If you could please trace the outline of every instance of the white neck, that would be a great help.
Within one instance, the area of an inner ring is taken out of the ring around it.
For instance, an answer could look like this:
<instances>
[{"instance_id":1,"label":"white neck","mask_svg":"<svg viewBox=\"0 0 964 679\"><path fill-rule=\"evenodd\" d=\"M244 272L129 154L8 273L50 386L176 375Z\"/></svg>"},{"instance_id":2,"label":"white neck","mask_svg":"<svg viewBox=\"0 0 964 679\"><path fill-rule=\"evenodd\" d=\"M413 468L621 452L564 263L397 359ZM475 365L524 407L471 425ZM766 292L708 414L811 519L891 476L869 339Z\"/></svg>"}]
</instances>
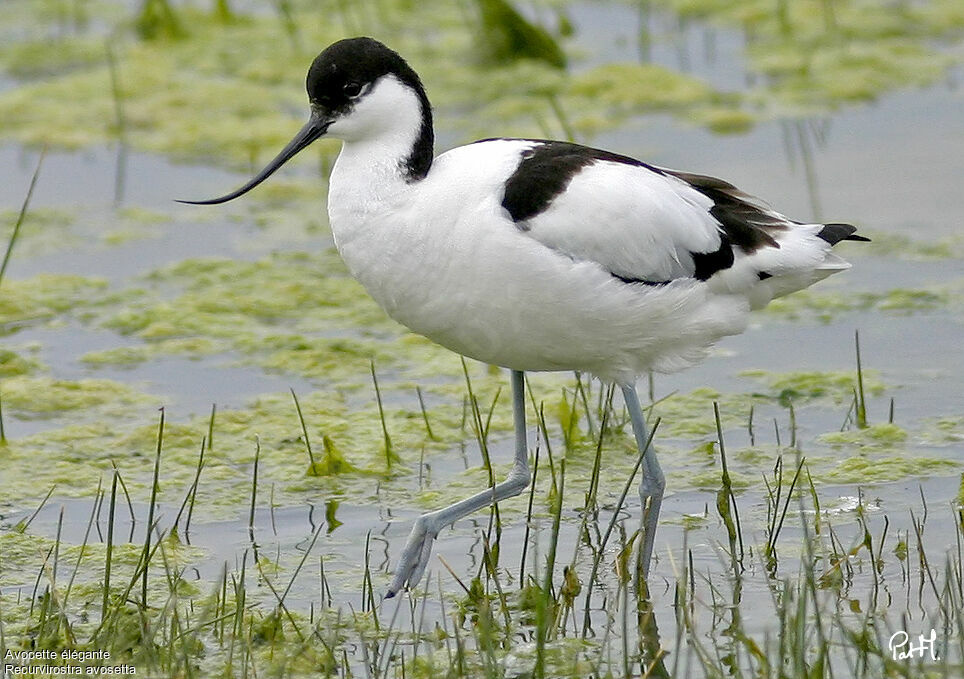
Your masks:
<instances>
[{"instance_id":1,"label":"white neck","mask_svg":"<svg viewBox=\"0 0 964 679\"><path fill-rule=\"evenodd\" d=\"M384 207L386 201L404 191L408 183L405 166L419 137L423 119L422 105L416 93L393 76L386 76L375 83L371 91L362 98L351 112L331 125L328 135L343 139L344 144L330 176L329 195L329 212L333 223L343 219L364 220L365 216Z\"/></svg>"}]
</instances>

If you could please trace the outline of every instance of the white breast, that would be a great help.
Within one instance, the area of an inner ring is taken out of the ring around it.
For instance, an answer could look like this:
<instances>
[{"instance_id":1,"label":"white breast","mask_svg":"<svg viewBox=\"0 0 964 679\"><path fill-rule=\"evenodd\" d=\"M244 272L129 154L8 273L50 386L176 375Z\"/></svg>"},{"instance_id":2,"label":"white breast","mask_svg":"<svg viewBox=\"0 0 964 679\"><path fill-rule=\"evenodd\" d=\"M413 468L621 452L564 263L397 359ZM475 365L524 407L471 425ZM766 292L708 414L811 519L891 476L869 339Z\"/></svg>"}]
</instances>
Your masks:
<instances>
[{"instance_id":1,"label":"white breast","mask_svg":"<svg viewBox=\"0 0 964 679\"><path fill-rule=\"evenodd\" d=\"M523 233L502 207L502 186L518 164L520 150L531 142L499 141L459 147L437 158L428 177L418 183L388 182L366 198L360 186L372 186L372 177L340 174L345 165L340 157L333 173L330 213L336 243L350 270L391 317L409 328L457 352L485 362L521 370L582 370L623 381L652 368L670 370L686 367L703 356L709 343L721 336L743 330L749 306L744 297L728 295L712 297L703 284L687 279L659 287L633 286L621 282L596 261L579 261ZM369 165L372 176L380 172L376 164Z\"/></svg>"},{"instance_id":2,"label":"white breast","mask_svg":"<svg viewBox=\"0 0 964 679\"><path fill-rule=\"evenodd\" d=\"M496 145L473 145L461 147L437 157L429 174L423 181L408 183L399 177L395 168L382 166L346 145L332 172L328 207L335 243L350 270L389 315L419 333L432 336L440 329L458 323L447 307L459 290L473 290L473 279L486 279L492 269L482 252L494 237L493 229L513 230L499 205L499 188L518 162L517 154Z\"/></svg>"}]
</instances>

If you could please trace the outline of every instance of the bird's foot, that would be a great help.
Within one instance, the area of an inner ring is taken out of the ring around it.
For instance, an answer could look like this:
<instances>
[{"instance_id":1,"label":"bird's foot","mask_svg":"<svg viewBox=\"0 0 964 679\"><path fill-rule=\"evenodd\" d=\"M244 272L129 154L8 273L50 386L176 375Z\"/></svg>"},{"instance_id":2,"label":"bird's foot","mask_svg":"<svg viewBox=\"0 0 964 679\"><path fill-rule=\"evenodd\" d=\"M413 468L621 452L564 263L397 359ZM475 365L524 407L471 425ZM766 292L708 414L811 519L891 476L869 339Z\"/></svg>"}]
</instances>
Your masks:
<instances>
[{"instance_id":1,"label":"bird's foot","mask_svg":"<svg viewBox=\"0 0 964 679\"><path fill-rule=\"evenodd\" d=\"M386 594L385 598L391 598L404 588L412 587L419 582L427 566L438 529L424 516L417 519L396 567L394 576Z\"/></svg>"}]
</instances>

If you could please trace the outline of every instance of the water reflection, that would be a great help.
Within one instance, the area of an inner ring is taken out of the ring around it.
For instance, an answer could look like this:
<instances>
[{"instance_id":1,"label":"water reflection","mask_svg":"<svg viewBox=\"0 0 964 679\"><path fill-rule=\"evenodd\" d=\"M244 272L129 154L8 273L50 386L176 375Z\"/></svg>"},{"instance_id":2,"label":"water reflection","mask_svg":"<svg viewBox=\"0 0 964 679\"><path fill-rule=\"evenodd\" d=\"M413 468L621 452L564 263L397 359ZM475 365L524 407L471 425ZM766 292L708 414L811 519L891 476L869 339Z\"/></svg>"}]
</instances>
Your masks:
<instances>
[{"instance_id":1,"label":"water reflection","mask_svg":"<svg viewBox=\"0 0 964 679\"><path fill-rule=\"evenodd\" d=\"M944 2L881 8L865 16L849 3L824 4L810 17L799 16L797 3L779 3L780 14L755 17L741 1L675 11L676 3L646 1L632 4L582 3L561 9L574 26L569 38L549 19L541 23L566 50L570 70L522 62L480 69L472 57L466 23L437 8L393 8L380 19L374 5L344 3L334 28L319 28L315 10L292 5L282 17L289 40L278 48L275 12L253 11L240 51L232 27L200 11L196 35L181 42L103 42L112 20L57 14L48 21L53 36L91 38L91 48L51 79L41 63L24 72L30 32L6 42L0 58L10 71L1 77L0 202L14 208L21 203L43 139L53 144L36 194L36 209L63 208L62 230L29 221L6 275L24 281L49 272L108 280L113 315L137 310L124 297L182 284L156 275L167 264L223 258L254 261L278 250L319 252L329 245L324 228L296 208L310 198L320 214L333 148L263 203L213 225L188 221L169 200L234 183L240 174L174 162L228 154L238 168L253 163L303 110L301 83L288 71L343 26L392 33L418 59L432 93L438 93L441 137L454 144L474 135L535 133L576 138L659 163L724 176L798 219L845 218L914 242L879 256L865 254L841 287L823 289L850 300L896 287L917 291L960 279L960 259L952 255L914 261L922 246L959 233L964 135L954 134L964 105L959 88L901 89L961 77L933 38L959 39L934 23ZM274 585L306 561L285 603L320 617L316 608L377 611L377 599L418 508L417 493L444 493L461 473L479 466L474 442L469 438L446 452L404 453L410 468L395 478L373 478L374 494L303 486L295 502L285 489L304 480L285 471L265 472L254 513L219 518L201 504L183 527L181 547L193 548L185 578L225 588L248 581L250 596L271 612L278 601L258 584L260 560ZM827 321L761 316L754 331L732 341L701 371L653 380L651 401L713 383L726 395L760 389L737 374L748 365L775 372L816 367L851 370L850 339L855 324L864 331L867 364L879 368L890 390L870 406L881 421L893 396L897 421L910 432L899 455L955 455L960 442L928 422L959 410L964 354L959 341L961 313L954 290L925 308L852 307ZM649 594L637 600L618 572L619 553L606 552L593 599L586 606L585 636L599 640L611 635L649 666L673 648L672 664L727 630L765 635L771 620L744 615L769 603L774 576L750 562L746 577L729 582L728 550L693 473L693 450L707 440L682 435L667 442L679 466L659 534L660 565ZM93 376L136 385L168 402L172 421L206 413L212 401L243 415L252 400L269 393L340 391L355 411L372 399L367 391L327 384L293 369L240 363L235 353L158 355L133 365L93 364L81 356L150 341L113 330L91 309L103 300L78 299L69 311L39 317L2 316L4 350L35 356L49 374L73 382ZM500 540L490 517L483 514L446 532L436 549L465 584L484 573L485 551L498 543L501 582L512 595L543 567L549 536L540 496L532 523L507 509ZM95 409L46 418L4 405L5 434L18 446L30 435L54 430L64 439L36 444L31 471L4 466L4 534L40 504L50 472L94 425L129 433L140 413L105 422ZM759 409L759 426L733 445L744 457L732 461L752 488L738 498L754 526L766 501L758 474L788 442L806 450L814 465L875 454L859 447L833 448L818 438L841 427L842 409L825 405L800 406L800 434L784 408ZM104 489L92 500L62 498L60 485L27 528L30 536L80 544L93 512L92 543L109 539ZM452 608L464 605L457 581L436 561L429 591L412 602L412 627L450 624ZM143 541L147 512L144 495L118 492L113 541L135 549ZM584 535L572 513L564 514L561 548L576 566L601 543L599 523L610 520L605 508ZM906 536L912 532L904 510L918 500L917 480L875 487ZM415 419L425 416L426 399L405 380L392 403ZM124 220L121 206L147 208L157 214L115 241L104 236ZM3 596L31 597L42 559L3 588ZM931 507L955 498L957 477L924 482ZM81 462L71 476L90 480L88 494L111 466L101 459ZM900 575L892 568L872 603L900 600ZM123 464L138 448L113 432L101 439ZM942 516L926 535L938 555L955 523ZM619 547L631 549L634 509L618 516ZM398 340L391 333L364 328L364 338L377 348ZM859 495L859 488L822 485L821 498ZM177 524L178 506L160 505L162 532ZM423 380L430 411L449 399L427 390L445 377ZM216 496L233 482L201 476L203 486ZM711 650L746 654L733 635ZM314 320L308 338L328 337L329 328ZM66 102L75 110L75 127L58 117ZM789 556L780 566L792 578L800 561ZM805 525L784 539L810 541ZM418 25L430 25L441 37L427 40ZM272 272L290 267L290 260L276 260ZM555 16L538 9L528 21ZM885 32L909 43L895 47ZM56 3L85 11L85 3ZM739 131L722 137L708 130Z\"/></svg>"}]
</instances>

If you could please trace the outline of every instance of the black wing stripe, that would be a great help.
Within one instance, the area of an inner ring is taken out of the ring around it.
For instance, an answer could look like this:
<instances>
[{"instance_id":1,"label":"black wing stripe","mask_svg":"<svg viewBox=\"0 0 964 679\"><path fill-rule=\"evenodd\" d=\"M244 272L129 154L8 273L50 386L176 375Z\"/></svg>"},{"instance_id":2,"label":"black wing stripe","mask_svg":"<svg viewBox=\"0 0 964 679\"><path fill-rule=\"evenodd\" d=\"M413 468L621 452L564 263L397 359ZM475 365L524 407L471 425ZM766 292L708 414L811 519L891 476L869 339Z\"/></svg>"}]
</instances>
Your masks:
<instances>
[{"instance_id":1,"label":"black wing stripe","mask_svg":"<svg viewBox=\"0 0 964 679\"><path fill-rule=\"evenodd\" d=\"M817 236L831 245L833 245L843 240L870 242L870 239L856 234L856 229L853 225L840 223L829 223L824 226Z\"/></svg>"},{"instance_id":2,"label":"black wing stripe","mask_svg":"<svg viewBox=\"0 0 964 679\"><path fill-rule=\"evenodd\" d=\"M630 157L566 142L535 140L518 140L532 142L537 145L522 152L520 164L506 181L502 205L521 230L528 230L525 222L547 210L555 198L565 191L571 181L582 169L599 161L615 162L638 167L646 167L661 174L658 170Z\"/></svg>"},{"instance_id":3,"label":"black wing stripe","mask_svg":"<svg viewBox=\"0 0 964 679\"><path fill-rule=\"evenodd\" d=\"M626 156L567 142L539 140L512 140L532 142L534 146L522 152L519 164L506 181L501 204L519 229L526 232L529 228L528 220L546 211L556 197L564 192L572 180L583 169L598 161L613 162L646 169L660 175L677 178L711 200L713 204L708 213L719 223L720 247L712 252L690 252L694 269L692 277L704 282L720 271L732 267L736 258L736 248L748 255L765 248L781 248L774 235L797 224L768 208L765 204L726 181L709 176L660 168ZM817 235L832 245L842 240L870 240L855 234L856 228L849 224L826 224ZM614 277L628 284L665 285L671 281L655 281L612 273ZM771 275L762 271L759 276L762 281ZM485 139L480 142L493 141L497 139Z\"/></svg>"}]
</instances>

